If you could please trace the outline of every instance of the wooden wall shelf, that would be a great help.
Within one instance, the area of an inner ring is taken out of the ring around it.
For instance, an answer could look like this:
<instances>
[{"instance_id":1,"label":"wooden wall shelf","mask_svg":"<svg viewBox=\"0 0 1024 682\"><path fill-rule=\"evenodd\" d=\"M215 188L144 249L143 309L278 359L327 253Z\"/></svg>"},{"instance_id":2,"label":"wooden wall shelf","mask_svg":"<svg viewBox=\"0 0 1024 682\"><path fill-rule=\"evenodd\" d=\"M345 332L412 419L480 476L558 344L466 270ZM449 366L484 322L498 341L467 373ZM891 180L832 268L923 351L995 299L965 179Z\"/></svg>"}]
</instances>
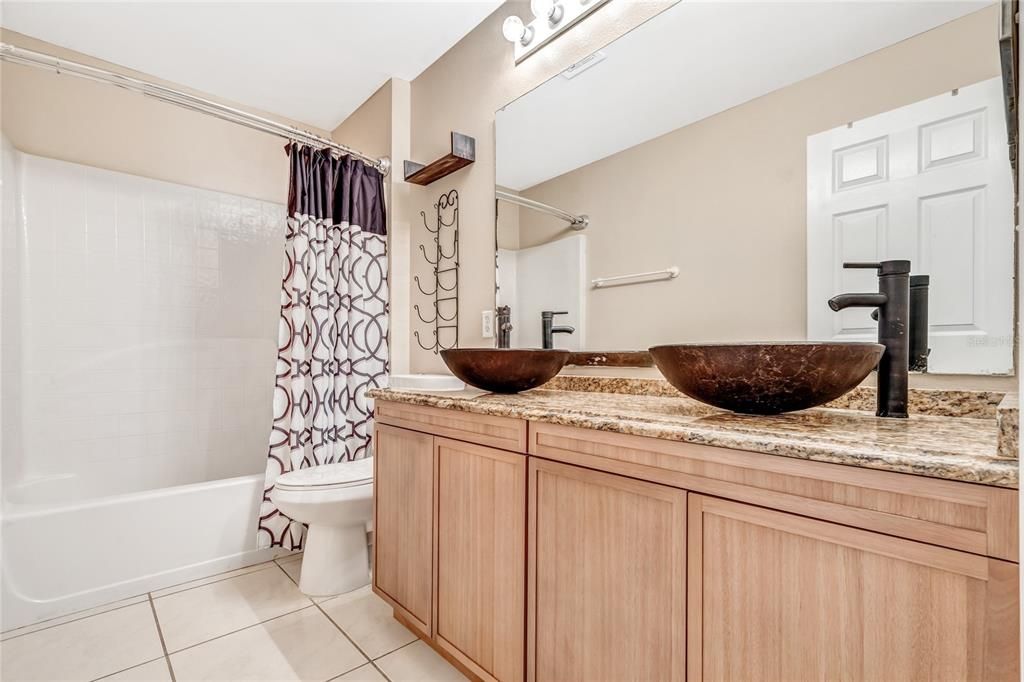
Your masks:
<instances>
[{"instance_id":1,"label":"wooden wall shelf","mask_svg":"<svg viewBox=\"0 0 1024 682\"><path fill-rule=\"evenodd\" d=\"M451 152L438 160L426 165L407 160L404 163L404 178L406 182L426 186L474 162L475 158L475 138L457 132L451 131Z\"/></svg>"}]
</instances>

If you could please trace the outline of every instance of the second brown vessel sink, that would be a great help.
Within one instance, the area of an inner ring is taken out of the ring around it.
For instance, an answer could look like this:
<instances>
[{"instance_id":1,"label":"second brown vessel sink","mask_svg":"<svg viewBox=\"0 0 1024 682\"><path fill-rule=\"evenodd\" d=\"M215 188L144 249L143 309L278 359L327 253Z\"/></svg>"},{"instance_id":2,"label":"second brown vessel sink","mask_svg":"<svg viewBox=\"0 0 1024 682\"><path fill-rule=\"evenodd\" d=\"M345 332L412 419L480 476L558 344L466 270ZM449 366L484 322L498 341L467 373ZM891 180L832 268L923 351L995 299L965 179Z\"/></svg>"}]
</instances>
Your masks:
<instances>
[{"instance_id":1,"label":"second brown vessel sink","mask_svg":"<svg viewBox=\"0 0 1024 682\"><path fill-rule=\"evenodd\" d=\"M650 351L659 370L676 389L693 398L714 406L740 413L769 415L815 407L835 399L856 387L876 366L885 348L877 343L831 343L797 342L793 343L692 344L654 346Z\"/></svg>"},{"instance_id":2,"label":"second brown vessel sink","mask_svg":"<svg viewBox=\"0 0 1024 682\"><path fill-rule=\"evenodd\" d=\"M518 349L467 348L442 350L440 354L448 367L462 381L481 389L497 393L516 393L542 385L555 376L566 363L569 357L569 351L554 349Z\"/></svg>"}]
</instances>

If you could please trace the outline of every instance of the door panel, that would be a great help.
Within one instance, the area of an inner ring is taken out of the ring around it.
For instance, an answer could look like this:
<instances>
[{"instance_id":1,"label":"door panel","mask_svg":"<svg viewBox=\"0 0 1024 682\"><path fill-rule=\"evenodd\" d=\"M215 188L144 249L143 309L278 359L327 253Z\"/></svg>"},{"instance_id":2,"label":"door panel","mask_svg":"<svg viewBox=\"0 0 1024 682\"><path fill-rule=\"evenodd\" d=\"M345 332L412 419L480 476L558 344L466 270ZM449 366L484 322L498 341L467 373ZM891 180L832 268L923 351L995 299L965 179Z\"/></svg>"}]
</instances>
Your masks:
<instances>
[{"instance_id":1,"label":"door panel","mask_svg":"<svg viewBox=\"0 0 1024 682\"><path fill-rule=\"evenodd\" d=\"M433 436L379 424L375 428L374 489L374 590L390 603L427 636L431 635L433 579L433 525L434 469Z\"/></svg>"},{"instance_id":2,"label":"door panel","mask_svg":"<svg viewBox=\"0 0 1024 682\"><path fill-rule=\"evenodd\" d=\"M688 570L689 601L688 656L689 680L808 680L812 679L917 680L1017 679L1017 565L742 504L691 494L689 503Z\"/></svg>"},{"instance_id":3,"label":"door panel","mask_svg":"<svg viewBox=\"0 0 1024 682\"><path fill-rule=\"evenodd\" d=\"M685 491L532 458L530 462L528 582L528 679L534 682L683 680L685 676Z\"/></svg>"},{"instance_id":4,"label":"door panel","mask_svg":"<svg viewBox=\"0 0 1024 682\"><path fill-rule=\"evenodd\" d=\"M437 602L435 610L435 634L438 644L483 678L511 682L521 682L524 677L526 479L527 456L436 437L437 476Z\"/></svg>"}]
</instances>

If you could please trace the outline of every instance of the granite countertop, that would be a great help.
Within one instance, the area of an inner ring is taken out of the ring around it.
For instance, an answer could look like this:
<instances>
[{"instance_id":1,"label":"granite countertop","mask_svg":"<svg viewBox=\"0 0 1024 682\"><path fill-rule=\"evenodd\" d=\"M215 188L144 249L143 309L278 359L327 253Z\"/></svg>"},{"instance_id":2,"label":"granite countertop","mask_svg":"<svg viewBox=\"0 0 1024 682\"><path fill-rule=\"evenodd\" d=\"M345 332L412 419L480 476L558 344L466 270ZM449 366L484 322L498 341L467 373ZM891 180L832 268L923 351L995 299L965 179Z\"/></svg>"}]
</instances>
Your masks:
<instances>
[{"instance_id":1,"label":"granite countertop","mask_svg":"<svg viewBox=\"0 0 1024 682\"><path fill-rule=\"evenodd\" d=\"M849 409L818 408L776 416L751 416L722 411L682 396L647 395L540 389L513 395L499 395L473 389L443 392L384 389L371 389L367 394L370 398L501 416L833 463L1011 488L1018 487L1018 461L997 458L997 424L994 418L913 415L907 419L883 419L866 412Z\"/></svg>"}]
</instances>

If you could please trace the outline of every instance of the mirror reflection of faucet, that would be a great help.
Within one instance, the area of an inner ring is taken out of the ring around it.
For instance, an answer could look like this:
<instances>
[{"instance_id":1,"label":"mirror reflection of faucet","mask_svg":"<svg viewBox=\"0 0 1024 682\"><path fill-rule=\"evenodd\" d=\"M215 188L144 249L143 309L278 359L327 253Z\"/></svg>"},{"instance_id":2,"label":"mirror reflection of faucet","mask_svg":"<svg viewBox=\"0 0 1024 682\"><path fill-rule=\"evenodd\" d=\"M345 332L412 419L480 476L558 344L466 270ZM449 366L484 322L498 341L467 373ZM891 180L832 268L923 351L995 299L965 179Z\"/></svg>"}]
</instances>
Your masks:
<instances>
[{"instance_id":1,"label":"mirror reflection of faucet","mask_svg":"<svg viewBox=\"0 0 1024 682\"><path fill-rule=\"evenodd\" d=\"M509 305L497 306L496 312L497 314L497 348L502 349L506 349L511 347L511 332L513 328L511 321L511 310Z\"/></svg>"},{"instance_id":2,"label":"mirror reflection of faucet","mask_svg":"<svg viewBox=\"0 0 1024 682\"><path fill-rule=\"evenodd\" d=\"M542 311L542 349L554 349L553 334L560 333L571 334L575 332L575 328L569 325L553 326L553 317L556 315L566 315L569 311Z\"/></svg>"}]
</instances>

